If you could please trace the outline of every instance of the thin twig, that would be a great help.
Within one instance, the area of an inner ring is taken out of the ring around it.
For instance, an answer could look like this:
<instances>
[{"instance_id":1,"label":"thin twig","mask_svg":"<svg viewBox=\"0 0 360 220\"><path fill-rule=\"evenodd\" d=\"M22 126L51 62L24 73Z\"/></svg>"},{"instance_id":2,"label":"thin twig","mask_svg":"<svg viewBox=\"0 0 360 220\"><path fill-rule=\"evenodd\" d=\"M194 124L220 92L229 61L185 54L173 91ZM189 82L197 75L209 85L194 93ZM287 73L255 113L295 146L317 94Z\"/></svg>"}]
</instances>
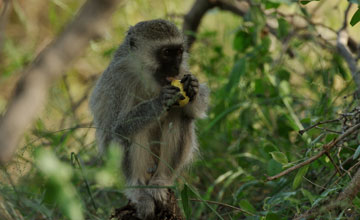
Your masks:
<instances>
[{"instance_id":1,"label":"thin twig","mask_svg":"<svg viewBox=\"0 0 360 220\"><path fill-rule=\"evenodd\" d=\"M317 127L319 125L331 123L335 122L339 122L341 120L339 119L332 119L334 120L330 120L319 122L318 122L315 124L311 126L299 131L300 135L301 135L308 131L308 130L312 130L310 129Z\"/></svg>"},{"instance_id":2,"label":"thin twig","mask_svg":"<svg viewBox=\"0 0 360 220\"><path fill-rule=\"evenodd\" d=\"M341 134L342 132L334 130L328 129L329 128L324 128L317 126L315 128L326 132L338 134Z\"/></svg>"},{"instance_id":3,"label":"thin twig","mask_svg":"<svg viewBox=\"0 0 360 220\"><path fill-rule=\"evenodd\" d=\"M205 200L203 200L191 198L188 200L198 202L202 202L204 201L211 204L214 204L229 208L233 209L237 211L242 212L249 215L254 216L256 215L250 212L245 210L238 207L233 206L228 204L215 201Z\"/></svg>"},{"instance_id":4,"label":"thin twig","mask_svg":"<svg viewBox=\"0 0 360 220\"><path fill-rule=\"evenodd\" d=\"M360 128L360 123L359 123L349 129L344 133L337 138L330 142L330 143L323 145L323 150L314 156L308 159L303 162L296 165L278 174L267 178L266 181L271 181L279 178L293 171L311 163L321 157L327 152L335 146L342 140Z\"/></svg>"},{"instance_id":5,"label":"thin twig","mask_svg":"<svg viewBox=\"0 0 360 220\"><path fill-rule=\"evenodd\" d=\"M344 176L344 175L349 173L356 167L360 165L360 161L356 163L351 167L347 170L347 172L342 173L342 175L337 178L332 185L334 185L338 183ZM351 176L350 177L351 179Z\"/></svg>"},{"instance_id":6,"label":"thin twig","mask_svg":"<svg viewBox=\"0 0 360 220\"><path fill-rule=\"evenodd\" d=\"M320 185L313 182L304 176L302 177L311 184L324 190L328 189Z\"/></svg>"},{"instance_id":7,"label":"thin twig","mask_svg":"<svg viewBox=\"0 0 360 220\"><path fill-rule=\"evenodd\" d=\"M327 157L328 157L330 161L336 169L336 170L339 174L340 176L342 174L339 168L336 164L333 159L329 153L330 152L327 152L325 153Z\"/></svg>"}]
</instances>

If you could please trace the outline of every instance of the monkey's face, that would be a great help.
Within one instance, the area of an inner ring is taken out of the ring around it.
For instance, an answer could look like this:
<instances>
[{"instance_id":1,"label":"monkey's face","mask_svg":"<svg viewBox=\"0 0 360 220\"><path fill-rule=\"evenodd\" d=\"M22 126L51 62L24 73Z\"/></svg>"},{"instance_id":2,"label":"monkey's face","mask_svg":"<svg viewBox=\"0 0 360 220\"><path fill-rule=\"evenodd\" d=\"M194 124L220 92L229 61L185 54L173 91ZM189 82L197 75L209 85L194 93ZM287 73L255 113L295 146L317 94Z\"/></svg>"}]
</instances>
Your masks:
<instances>
[{"instance_id":1,"label":"monkey's face","mask_svg":"<svg viewBox=\"0 0 360 220\"><path fill-rule=\"evenodd\" d=\"M155 73L155 77L158 82L162 85L165 85L170 83L171 79L179 75L181 66L183 59L184 48L182 44L168 44L170 45L165 45L159 48L155 53L156 59L158 63L158 68Z\"/></svg>"}]
</instances>

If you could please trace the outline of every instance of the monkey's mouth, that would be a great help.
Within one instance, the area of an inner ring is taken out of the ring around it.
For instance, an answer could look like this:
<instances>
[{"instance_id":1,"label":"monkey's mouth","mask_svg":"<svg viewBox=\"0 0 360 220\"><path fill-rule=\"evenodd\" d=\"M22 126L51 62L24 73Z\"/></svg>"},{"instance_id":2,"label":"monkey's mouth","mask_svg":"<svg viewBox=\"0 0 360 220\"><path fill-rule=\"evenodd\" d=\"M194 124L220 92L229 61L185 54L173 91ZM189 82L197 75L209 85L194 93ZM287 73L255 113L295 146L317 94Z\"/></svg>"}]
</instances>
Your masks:
<instances>
[{"instance_id":1,"label":"monkey's mouth","mask_svg":"<svg viewBox=\"0 0 360 220\"><path fill-rule=\"evenodd\" d=\"M166 77L166 81L170 83L177 78L173 77Z\"/></svg>"}]
</instances>

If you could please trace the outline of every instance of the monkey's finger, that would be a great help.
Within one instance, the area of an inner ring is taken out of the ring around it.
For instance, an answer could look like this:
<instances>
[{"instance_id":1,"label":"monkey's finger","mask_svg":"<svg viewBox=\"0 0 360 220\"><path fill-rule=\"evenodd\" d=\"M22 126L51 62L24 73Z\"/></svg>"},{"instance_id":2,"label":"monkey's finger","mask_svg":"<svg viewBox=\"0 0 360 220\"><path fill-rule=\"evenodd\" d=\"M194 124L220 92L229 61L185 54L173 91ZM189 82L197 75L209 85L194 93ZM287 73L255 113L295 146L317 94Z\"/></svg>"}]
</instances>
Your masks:
<instances>
[{"instance_id":1,"label":"monkey's finger","mask_svg":"<svg viewBox=\"0 0 360 220\"><path fill-rule=\"evenodd\" d=\"M188 74L184 75L184 76L181 80L180 82L183 83L189 79L189 74Z\"/></svg>"},{"instance_id":2,"label":"monkey's finger","mask_svg":"<svg viewBox=\"0 0 360 220\"><path fill-rule=\"evenodd\" d=\"M192 89L190 87L186 92L187 96L191 99L192 98L194 93Z\"/></svg>"},{"instance_id":3,"label":"monkey's finger","mask_svg":"<svg viewBox=\"0 0 360 220\"><path fill-rule=\"evenodd\" d=\"M190 85L193 87L198 87L199 86L199 82L197 80L195 81L191 81Z\"/></svg>"},{"instance_id":4,"label":"monkey's finger","mask_svg":"<svg viewBox=\"0 0 360 220\"><path fill-rule=\"evenodd\" d=\"M195 94L197 94L199 90L199 88L197 87L193 87Z\"/></svg>"},{"instance_id":5,"label":"monkey's finger","mask_svg":"<svg viewBox=\"0 0 360 220\"><path fill-rule=\"evenodd\" d=\"M169 88L165 88L163 92L165 93L174 94L179 92L181 90L179 88L175 87L167 87Z\"/></svg>"},{"instance_id":6,"label":"monkey's finger","mask_svg":"<svg viewBox=\"0 0 360 220\"><path fill-rule=\"evenodd\" d=\"M189 88L191 81L190 80L186 80L185 82L184 80L183 86L185 91L187 91Z\"/></svg>"},{"instance_id":7,"label":"monkey's finger","mask_svg":"<svg viewBox=\"0 0 360 220\"><path fill-rule=\"evenodd\" d=\"M178 87L171 85L167 85L163 87L164 90L171 89L180 89Z\"/></svg>"},{"instance_id":8,"label":"monkey's finger","mask_svg":"<svg viewBox=\"0 0 360 220\"><path fill-rule=\"evenodd\" d=\"M194 75L190 74L189 75L190 79L193 80L197 80L197 79Z\"/></svg>"},{"instance_id":9,"label":"monkey's finger","mask_svg":"<svg viewBox=\"0 0 360 220\"><path fill-rule=\"evenodd\" d=\"M166 100L171 99L175 96L172 94L164 94L164 96L163 96Z\"/></svg>"}]
</instances>

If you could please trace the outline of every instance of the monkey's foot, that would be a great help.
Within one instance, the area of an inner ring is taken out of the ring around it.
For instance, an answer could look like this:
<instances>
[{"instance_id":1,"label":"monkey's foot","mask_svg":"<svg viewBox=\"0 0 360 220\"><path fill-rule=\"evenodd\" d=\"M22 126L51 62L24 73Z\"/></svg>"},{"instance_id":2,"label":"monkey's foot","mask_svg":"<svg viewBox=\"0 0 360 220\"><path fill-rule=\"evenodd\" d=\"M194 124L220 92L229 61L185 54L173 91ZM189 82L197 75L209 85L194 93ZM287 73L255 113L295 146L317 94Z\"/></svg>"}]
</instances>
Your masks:
<instances>
[{"instance_id":1,"label":"monkey's foot","mask_svg":"<svg viewBox=\"0 0 360 220\"><path fill-rule=\"evenodd\" d=\"M150 181L150 183L148 185L153 188L147 188L146 191L151 195L154 200L163 204L166 203L167 200L169 196L169 192L168 188L160 188L163 187L167 185L167 184L160 180L153 180L155 181ZM155 188L158 187L160 187L159 188Z\"/></svg>"},{"instance_id":2,"label":"monkey's foot","mask_svg":"<svg viewBox=\"0 0 360 220\"><path fill-rule=\"evenodd\" d=\"M136 216L141 219L153 219L155 212L155 204L153 198L148 195L147 196L143 196L139 198L139 202L135 203L137 214Z\"/></svg>"},{"instance_id":3,"label":"monkey's foot","mask_svg":"<svg viewBox=\"0 0 360 220\"><path fill-rule=\"evenodd\" d=\"M154 200L163 204L166 203L168 196L168 189L166 188L150 188L152 189L147 189L147 191L154 199Z\"/></svg>"},{"instance_id":4,"label":"monkey's foot","mask_svg":"<svg viewBox=\"0 0 360 220\"><path fill-rule=\"evenodd\" d=\"M168 196L169 194L168 199L166 203L165 204L161 204L155 203L155 212L154 217L150 220L184 220L184 218L179 207L177 203L177 200L174 194L171 190L167 190L169 191ZM144 220L137 217L137 209L135 204L131 203L130 203L124 207L116 209L115 211L110 218L112 220Z\"/></svg>"}]
</instances>

